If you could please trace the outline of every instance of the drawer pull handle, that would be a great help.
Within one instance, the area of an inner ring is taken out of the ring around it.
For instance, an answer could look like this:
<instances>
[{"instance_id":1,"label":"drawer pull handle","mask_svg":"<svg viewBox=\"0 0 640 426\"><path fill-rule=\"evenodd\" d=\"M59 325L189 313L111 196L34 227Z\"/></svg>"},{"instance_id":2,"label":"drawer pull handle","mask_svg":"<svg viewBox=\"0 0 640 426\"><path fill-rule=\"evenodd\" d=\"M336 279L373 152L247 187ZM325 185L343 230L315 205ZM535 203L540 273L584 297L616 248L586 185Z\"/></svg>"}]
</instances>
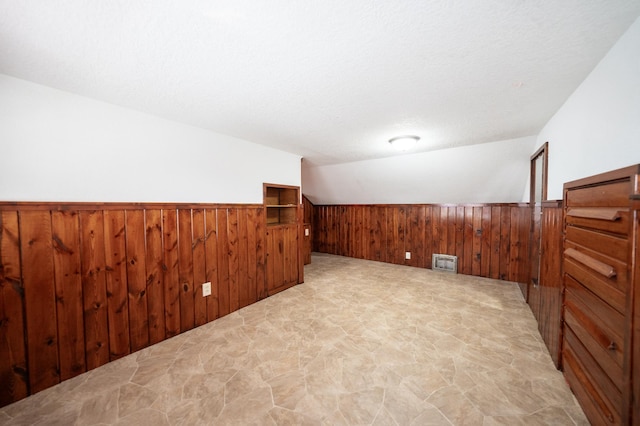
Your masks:
<instances>
[{"instance_id":1,"label":"drawer pull handle","mask_svg":"<svg viewBox=\"0 0 640 426\"><path fill-rule=\"evenodd\" d=\"M608 350L613 351L617 350L617 348L618 348L616 343L615 342L611 342L609 346L608 345Z\"/></svg>"},{"instance_id":2,"label":"drawer pull handle","mask_svg":"<svg viewBox=\"0 0 640 426\"><path fill-rule=\"evenodd\" d=\"M621 218L620 214L619 209L611 208L569 208L567 211L567 216L611 221L615 221Z\"/></svg>"},{"instance_id":3,"label":"drawer pull handle","mask_svg":"<svg viewBox=\"0 0 640 426\"><path fill-rule=\"evenodd\" d=\"M614 267L607 264L599 261L595 259L572 248L570 248L565 250L564 255L573 259L594 270L600 274L608 278L612 278L616 276L616 272Z\"/></svg>"}]
</instances>

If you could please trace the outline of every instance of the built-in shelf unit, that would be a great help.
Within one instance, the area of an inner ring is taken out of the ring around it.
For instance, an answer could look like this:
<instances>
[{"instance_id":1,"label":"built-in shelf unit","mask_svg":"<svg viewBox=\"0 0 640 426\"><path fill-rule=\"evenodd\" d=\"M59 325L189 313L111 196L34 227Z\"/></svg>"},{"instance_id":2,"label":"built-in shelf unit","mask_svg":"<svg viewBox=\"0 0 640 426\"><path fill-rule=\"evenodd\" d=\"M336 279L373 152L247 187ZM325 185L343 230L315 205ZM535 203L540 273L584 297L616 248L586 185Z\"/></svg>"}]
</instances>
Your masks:
<instances>
[{"instance_id":1,"label":"built-in shelf unit","mask_svg":"<svg viewBox=\"0 0 640 426\"><path fill-rule=\"evenodd\" d=\"M264 202L266 210L267 225L295 224L297 220L297 215L299 204L299 187L270 184L264 184Z\"/></svg>"}]
</instances>

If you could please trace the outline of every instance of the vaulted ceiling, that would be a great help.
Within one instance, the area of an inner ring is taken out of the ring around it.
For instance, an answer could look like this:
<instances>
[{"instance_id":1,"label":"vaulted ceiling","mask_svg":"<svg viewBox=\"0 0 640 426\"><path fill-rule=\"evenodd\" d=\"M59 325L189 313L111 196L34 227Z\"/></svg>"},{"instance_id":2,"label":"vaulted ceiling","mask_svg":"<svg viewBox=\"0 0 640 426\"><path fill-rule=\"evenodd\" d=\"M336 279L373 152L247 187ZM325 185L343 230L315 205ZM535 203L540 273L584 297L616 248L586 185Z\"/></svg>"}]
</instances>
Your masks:
<instances>
[{"instance_id":1,"label":"vaulted ceiling","mask_svg":"<svg viewBox=\"0 0 640 426\"><path fill-rule=\"evenodd\" d=\"M403 133L421 136L416 152L517 138L536 134L640 14L639 0L497 1L408 0L404 1L332 0L317 2L287 0L171 1L0 0L0 72L5 74L255 142L304 156L312 165L333 164L395 155L386 140Z\"/></svg>"}]
</instances>

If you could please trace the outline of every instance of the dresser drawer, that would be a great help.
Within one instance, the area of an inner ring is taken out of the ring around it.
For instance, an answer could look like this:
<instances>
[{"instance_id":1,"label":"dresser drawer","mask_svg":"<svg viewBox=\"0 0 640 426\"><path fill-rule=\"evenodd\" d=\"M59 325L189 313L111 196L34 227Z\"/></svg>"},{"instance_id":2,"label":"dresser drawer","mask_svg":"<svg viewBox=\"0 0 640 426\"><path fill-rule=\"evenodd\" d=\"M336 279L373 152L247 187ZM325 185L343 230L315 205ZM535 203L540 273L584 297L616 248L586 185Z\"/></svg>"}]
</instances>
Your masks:
<instances>
[{"instance_id":1,"label":"dresser drawer","mask_svg":"<svg viewBox=\"0 0 640 426\"><path fill-rule=\"evenodd\" d=\"M576 396L589 420L593 424L621 424L622 400L622 394L595 362L591 356L574 333L569 328L565 327L563 350L562 352L564 375L570 387Z\"/></svg>"},{"instance_id":2,"label":"dresser drawer","mask_svg":"<svg viewBox=\"0 0 640 426\"><path fill-rule=\"evenodd\" d=\"M607 282L608 285L625 293L627 292L628 282L628 276L627 272L628 266L626 262L618 260L608 256L602 252L588 249L571 241L567 240L564 245L564 255L565 259L576 262L595 276Z\"/></svg>"},{"instance_id":3,"label":"dresser drawer","mask_svg":"<svg viewBox=\"0 0 640 426\"><path fill-rule=\"evenodd\" d=\"M628 235L630 227L629 222L630 212L625 208L621 208L613 207L609 208L595 207L575 207L567 209L565 221L567 225L618 234L622 236Z\"/></svg>"},{"instance_id":4,"label":"dresser drawer","mask_svg":"<svg viewBox=\"0 0 640 426\"><path fill-rule=\"evenodd\" d=\"M569 327L580 340L583 345L600 367L617 387L621 391L623 379L623 349L624 341L622 335L605 324L589 309L577 295L567 290L565 297L565 326Z\"/></svg>"},{"instance_id":5,"label":"dresser drawer","mask_svg":"<svg viewBox=\"0 0 640 426\"><path fill-rule=\"evenodd\" d=\"M616 182L582 188L571 189L566 192L566 207L628 207L629 203L629 195L633 192L629 180L625 180Z\"/></svg>"},{"instance_id":6,"label":"dresser drawer","mask_svg":"<svg viewBox=\"0 0 640 426\"><path fill-rule=\"evenodd\" d=\"M570 293L570 296L565 296L570 300L576 300L577 305L586 307L598 320L604 327L617 336L618 340L622 341L625 330L625 315L612 308L611 306L571 277L566 274L564 281L566 294Z\"/></svg>"},{"instance_id":7,"label":"dresser drawer","mask_svg":"<svg viewBox=\"0 0 640 426\"><path fill-rule=\"evenodd\" d=\"M626 292L619 289L611 285L611 280L604 279L602 276L592 271L580 264L570 259L565 258L564 263L564 267L565 273L583 285L619 312L623 314L626 310Z\"/></svg>"},{"instance_id":8,"label":"dresser drawer","mask_svg":"<svg viewBox=\"0 0 640 426\"><path fill-rule=\"evenodd\" d=\"M566 226L566 241L574 243L592 250L595 252L601 253L625 263L627 262L628 250L628 240L624 238L572 226Z\"/></svg>"}]
</instances>

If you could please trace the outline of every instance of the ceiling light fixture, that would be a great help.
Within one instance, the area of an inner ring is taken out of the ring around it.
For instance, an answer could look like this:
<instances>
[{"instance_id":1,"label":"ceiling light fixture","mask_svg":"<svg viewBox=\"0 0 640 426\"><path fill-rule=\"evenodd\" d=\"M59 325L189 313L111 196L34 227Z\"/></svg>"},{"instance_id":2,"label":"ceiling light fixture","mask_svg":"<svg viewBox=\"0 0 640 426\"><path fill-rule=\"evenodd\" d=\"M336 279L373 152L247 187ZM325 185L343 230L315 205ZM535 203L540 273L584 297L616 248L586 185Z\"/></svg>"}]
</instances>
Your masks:
<instances>
[{"instance_id":1,"label":"ceiling light fixture","mask_svg":"<svg viewBox=\"0 0 640 426\"><path fill-rule=\"evenodd\" d=\"M389 142L394 148L401 151L405 151L410 149L415 146L418 141L420 137L413 135L407 135L395 137L390 139Z\"/></svg>"}]
</instances>

